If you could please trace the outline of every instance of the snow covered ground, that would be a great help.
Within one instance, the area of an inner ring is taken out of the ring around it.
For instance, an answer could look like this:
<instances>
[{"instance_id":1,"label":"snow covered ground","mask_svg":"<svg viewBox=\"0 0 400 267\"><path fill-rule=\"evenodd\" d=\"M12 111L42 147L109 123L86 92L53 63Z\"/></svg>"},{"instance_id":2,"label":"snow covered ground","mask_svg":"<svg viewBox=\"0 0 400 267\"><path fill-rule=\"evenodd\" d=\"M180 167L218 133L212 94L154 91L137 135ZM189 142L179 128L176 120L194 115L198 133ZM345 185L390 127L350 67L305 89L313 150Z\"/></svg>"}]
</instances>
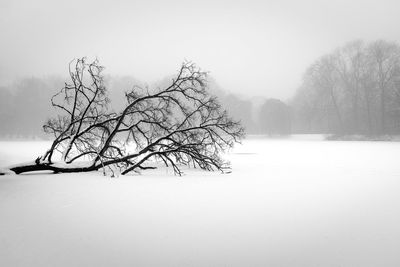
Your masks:
<instances>
[{"instance_id":1,"label":"snow covered ground","mask_svg":"<svg viewBox=\"0 0 400 267\"><path fill-rule=\"evenodd\" d=\"M0 176L0 266L400 266L400 143L322 141L317 138L272 139L250 138L228 155L234 168L231 174L208 173L187 169L185 177L175 177L171 170L162 169L137 175L108 178L99 173L79 174ZM47 148L47 142L0 142L0 166L33 160Z\"/></svg>"}]
</instances>

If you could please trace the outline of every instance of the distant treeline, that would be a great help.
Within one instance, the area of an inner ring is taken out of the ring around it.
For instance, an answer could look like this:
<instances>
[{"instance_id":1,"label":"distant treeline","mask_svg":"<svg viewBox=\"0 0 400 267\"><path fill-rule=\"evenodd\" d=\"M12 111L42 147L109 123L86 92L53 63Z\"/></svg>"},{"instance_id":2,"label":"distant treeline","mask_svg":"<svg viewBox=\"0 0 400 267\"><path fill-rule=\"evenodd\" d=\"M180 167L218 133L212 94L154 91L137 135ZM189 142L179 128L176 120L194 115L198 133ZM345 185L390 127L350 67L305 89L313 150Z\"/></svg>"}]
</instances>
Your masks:
<instances>
[{"instance_id":1,"label":"distant treeline","mask_svg":"<svg viewBox=\"0 0 400 267\"><path fill-rule=\"evenodd\" d=\"M246 130L246 134L278 135L287 135L291 134L291 110L289 106L280 100L276 99L267 99L260 97L247 99L233 94L226 94L221 91L219 92L213 92L217 95L223 105L231 116L236 119L241 121Z\"/></svg>"},{"instance_id":2,"label":"distant treeline","mask_svg":"<svg viewBox=\"0 0 400 267\"><path fill-rule=\"evenodd\" d=\"M260 97L241 97L234 94L230 94L223 90L211 79L210 83L211 93L217 96L219 100L233 118L241 121L249 134L286 135L294 133L310 133L348 135L377 135L400 134L400 48L397 44L384 41L377 41L367 44L362 41L354 41L320 58L309 67L303 77L303 82L292 99L287 104L277 99L267 99ZM50 102L51 96L58 92L63 85L65 80L59 77L37 79L33 78L21 79L6 87L0 87L0 138L31 137L44 137L41 127L46 119L56 112L51 106ZM106 79L113 108L117 111L124 105L124 92L136 84L144 88L147 87L131 77L122 77L108 76ZM162 80L158 85L163 84Z\"/></svg>"},{"instance_id":3,"label":"distant treeline","mask_svg":"<svg viewBox=\"0 0 400 267\"><path fill-rule=\"evenodd\" d=\"M55 78L38 79L36 78L27 78L25 79L21 79L13 83L12 85L0 87L0 135L2 138L29 137L37 137L43 136L41 128L46 118L50 116L53 111L50 104L51 95L54 95L64 82Z\"/></svg>"},{"instance_id":4,"label":"distant treeline","mask_svg":"<svg viewBox=\"0 0 400 267\"><path fill-rule=\"evenodd\" d=\"M58 92L64 85L65 79L58 77L48 77L46 78L26 78L18 80L11 85L0 87L0 138L33 138L37 137L42 138L46 137L42 130L42 126L46 119L55 115L56 110L51 106L51 97ZM233 94L229 94L221 89L211 80L210 85L212 94L216 95L221 103L227 110L231 117L242 122L245 127L248 134L290 134L290 113L288 107L281 101L272 99L266 100L263 98L246 99ZM116 77L108 76L106 79L111 101L112 108L117 111L124 105L124 92L136 85L146 88L147 87L131 77ZM281 119L283 113L285 118Z\"/></svg>"},{"instance_id":5,"label":"distant treeline","mask_svg":"<svg viewBox=\"0 0 400 267\"><path fill-rule=\"evenodd\" d=\"M371 135L400 134L400 48L397 44L380 40L368 44L361 41L355 41L337 49L330 54L323 56L310 66L304 75L302 84L291 102L293 119L293 130L297 132L312 133L354 134Z\"/></svg>"}]
</instances>

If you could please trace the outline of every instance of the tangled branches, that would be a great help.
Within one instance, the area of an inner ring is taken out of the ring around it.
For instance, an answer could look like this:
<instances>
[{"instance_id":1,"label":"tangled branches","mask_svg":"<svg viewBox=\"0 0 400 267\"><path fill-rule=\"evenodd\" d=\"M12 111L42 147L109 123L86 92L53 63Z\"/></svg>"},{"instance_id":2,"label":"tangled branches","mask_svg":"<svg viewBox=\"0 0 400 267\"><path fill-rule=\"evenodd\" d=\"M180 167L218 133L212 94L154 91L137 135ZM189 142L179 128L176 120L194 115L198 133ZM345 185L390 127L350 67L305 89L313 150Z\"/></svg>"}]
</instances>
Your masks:
<instances>
[{"instance_id":1,"label":"tangled branches","mask_svg":"<svg viewBox=\"0 0 400 267\"><path fill-rule=\"evenodd\" d=\"M181 165L186 165L200 168L207 171L218 170L223 172L229 169L229 164L222 159L222 153L230 148L244 136L244 130L239 123L230 118L220 105L215 97L210 96L207 90L207 73L202 71L190 62L183 63L178 73L167 87L151 91L136 87L125 93L126 105L120 113L111 111L102 73L103 67L96 61L88 64L84 58L70 63L70 82L65 84L64 88L52 98L51 104L63 113L47 121L43 129L48 133L53 134L55 139L47 152L36 160L28 171L32 171L34 165L56 172L83 172L109 168L113 169L118 168L123 175L133 171L156 168L150 164L158 161L172 168L177 175L182 175ZM25 172L23 168L11 170L16 173ZM54 160L56 154L61 156L61 163Z\"/></svg>"}]
</instances>

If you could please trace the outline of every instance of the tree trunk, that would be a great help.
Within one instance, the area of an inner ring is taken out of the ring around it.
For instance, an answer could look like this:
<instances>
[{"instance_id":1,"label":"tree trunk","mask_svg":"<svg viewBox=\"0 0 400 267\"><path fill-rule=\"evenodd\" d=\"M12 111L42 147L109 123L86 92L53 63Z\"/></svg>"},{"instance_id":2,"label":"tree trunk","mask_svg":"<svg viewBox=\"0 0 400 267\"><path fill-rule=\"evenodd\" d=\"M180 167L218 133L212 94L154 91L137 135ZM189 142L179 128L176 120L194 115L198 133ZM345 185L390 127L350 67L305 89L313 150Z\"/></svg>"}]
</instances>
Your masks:
<instances>
[{"instance_id":1,"label":"tree trunk","mask_svg":"<svg viewBox=\"0 0 400 267\"><path fill-rule=\"evenodd\" d=\"M363 89L365 101L367 113L367 118L368 130L368 134L371 135L372 135L372 126L371 111L371 107L370 94L368 90L369 90L365 84Z\"/></svg>"},{"instance_id":2,"label":"tree trunk","mask_svg":"<svg viewBox=\"0 0 400 267\"><path fill-rule=\"evenodd\" d=\"M339 122L339 128L340 134L342 134L344 133L342 117L341 116L338 105L336 99L334 95L333 88L330 88L330 94L331 98L335 111L337 117Z\"/></svg>"},{"instance_id":3,"label":"tree trunk","mask_svg":"<svg viewBox=\"0 0 400 267\"><path fill-rule=\"evenodd\" d=\"M381 87L380 92L380 102L381 120L381 134L385 134L386 129L385 114L385 89L382 85Z\"/></svg>"},{"instance_id":4,"label":"tree trunk","mask_svg":"<svg viewBox=\"0 0 400 267\"><path fill-rule=\"evenodd\" d=\"M5 169L6 170L0 170L0 175L3 175L9 173L19 174L28 172L45 171L51 171L54 173L69 173L84 172L88 172L96 170L97 170L102 166L91 166L83 167L73 166L75 165L68 166L68 164L65 164L65 166L59 166L58 167L56 163L47 163L39 162L37 159L35 162L22 164L13 166Z\"/></svg>"}]
</instances>

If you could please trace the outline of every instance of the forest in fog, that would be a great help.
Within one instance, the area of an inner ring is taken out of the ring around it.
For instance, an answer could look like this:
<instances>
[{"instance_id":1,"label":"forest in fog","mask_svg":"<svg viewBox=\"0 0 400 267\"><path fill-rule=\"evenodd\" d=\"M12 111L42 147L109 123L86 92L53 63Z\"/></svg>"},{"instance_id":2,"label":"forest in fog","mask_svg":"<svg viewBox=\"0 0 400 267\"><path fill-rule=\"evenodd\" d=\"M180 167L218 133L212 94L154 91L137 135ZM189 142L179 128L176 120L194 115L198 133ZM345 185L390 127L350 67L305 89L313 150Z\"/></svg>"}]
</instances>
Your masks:
<instances>
[{"instance_id":1,"label":"forest in fog","mask_svg":"<svg viewBox=\"0 0 400 267\"><path fill-rule=\"evenodd\" d=\"M360 40L356 40L336 49L332 52L319 58L304 72L302 82L292 99L277 99L243 95L236 95L229 92L229 88L221 88L212 78L210 82L211 93L217 96L232 117L241 121L249 134L285 135L300 133L313 133L347 135L351 134L364 135L383 135L400 133L400 48L398 44L381 40L367 43ZM32 77L17 80L7 86L0 87L0 137L5 138L23 137L21 138L44 137L41 127L43 123L54 111L50 104L51 97L62 87L65 81L61 76L40 78ZM136 84L144 88L147 86L131 77L125 76L107 76L107 82L113 107L117 109L124 104L123 93ZM269 88L260 88L260 91L265 91Z\"/></svg>"},{"instance_id":2,"label":"forest in fog","mask_svg":"<svg viewBox=\"0 0 400 267\"><path fill-rule=\"evenodd\" d=\"M0 137L7 139L20 138L45 138L46 136L42 130L42 126L45 120L54 114L56 111L51 105L51 97L58 92L66 80L61 77L57 77L35 78L35 77L20 79L8 86L0 87L0 126ZM248 134L260 134L264 133L273 134L290 134L290 115L288 106L278 99L248 98L229 93L225 90L220 88L215 81L211 78L210 83L211 94L216 95L223 106L229 112L230 116L242 122ZM169 78L166 78L155 85L149 86L129 76L106 76L106 83L109 91L112 109L118 110L125 105L124 92L135 86L139 86L145 90L153 88L168 82ZM285 116L285 122L280 120ZM272 125L273 127L267 128Z\"/></svg>"},{"instance_id":3,"label":"forest in fog","mask_svg":"<svg viewBox=\"0 0 400 267\"><path fill-rule=\"evenodd\" d=\"M381 40L368 43L359 40L349 43L327 55L323 56L311 65L304 74L303 83L291 102L294 126L295 131L305 132L345 134L379 135L386 134L400 134L400 48L398 44Z\"/></svg>"}]
</instances>

